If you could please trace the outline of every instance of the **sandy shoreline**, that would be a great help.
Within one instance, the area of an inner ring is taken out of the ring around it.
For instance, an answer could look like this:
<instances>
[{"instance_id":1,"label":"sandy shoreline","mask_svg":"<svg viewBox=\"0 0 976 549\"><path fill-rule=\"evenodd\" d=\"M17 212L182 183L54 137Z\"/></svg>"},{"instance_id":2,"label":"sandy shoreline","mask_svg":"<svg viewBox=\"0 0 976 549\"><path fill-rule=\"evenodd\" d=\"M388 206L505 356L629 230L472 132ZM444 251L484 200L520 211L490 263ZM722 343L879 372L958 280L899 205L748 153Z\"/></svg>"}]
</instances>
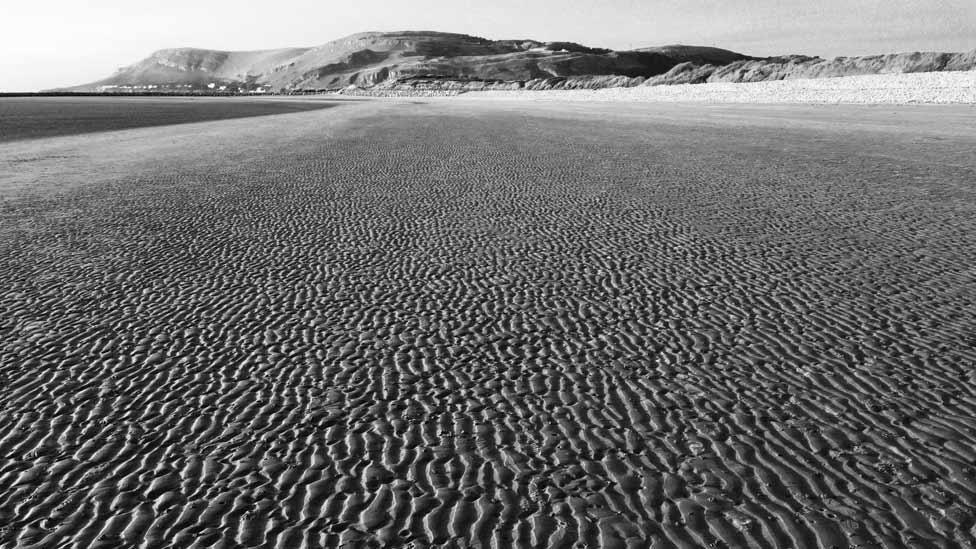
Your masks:
<instances>
[{"instance_id":1,"label":"sandy shoreline","mask_svg":"<svg viewBox=\"0 0 976 549\"><path fill-rule=\"evenodd\" d=\"M629 102L699 102L722 103L831 103L856 104L976 104L976 71L855 76L817 79L804 79L749 83L725 83L687 84L668 86L643 86L631 88L612 88L596 90L512 91L467 92L460 97L472 99L556 101Z\"/></svg>"}]
</instances>

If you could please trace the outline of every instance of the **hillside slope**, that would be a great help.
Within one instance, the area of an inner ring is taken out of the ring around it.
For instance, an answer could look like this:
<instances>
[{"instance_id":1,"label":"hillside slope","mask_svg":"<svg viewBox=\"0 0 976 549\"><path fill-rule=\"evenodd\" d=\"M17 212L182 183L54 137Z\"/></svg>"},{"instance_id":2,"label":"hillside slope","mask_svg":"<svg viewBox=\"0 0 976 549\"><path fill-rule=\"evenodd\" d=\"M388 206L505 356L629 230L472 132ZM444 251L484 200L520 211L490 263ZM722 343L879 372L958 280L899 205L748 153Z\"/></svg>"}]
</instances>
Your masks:
<instances>
[{"instance_id":1,"label":"hillside slope","mask_svg":"<svg viewBox=\"0 0 976 549\"><path fill-rule=\"evenodd\" d=\"M237 52L188 48L159 50L142 61L121 69L109 78L71 89L75 91L96 91L100 89L130 86L135 87L156 86L166 88L188 86L195 88L207 87L210 83L221 84L241 84L260 80L277 66L305 53L310 48L293 48L272 50Z\"/></svg>"},{"instance_id":2,"label":"hillside slope","mask_svg":"<svg viewBox=\"0 0 976 549\"><path fill-rule=\"evenodd\" d=\"M563 89L715 82L743 82L872 74L964 70L976 69L976 50L966 53L913 53L827 59L795 55L761 59L718 48L676 45L621 51L593 48L569 42L541 42L533 40L492 40L468 35L436 32L409 31L401 32L369 32L356 34L315 47L239 52L187 48L161 50L101 81L60 91L188 91L214 89L236 92L269 91L337 90L347 88L388 90Z\"/></svg>"},{"instance_id":3,"label":"hillside slope","mask_svg":"<svg viewBox=\"0 0 976 549\"><path fill-rule=\"evenodd\" d=\"M392 33L367 32L353 35L313 48L298 48L250 52L233 52L185 48L159 51L103 80L69 89L73 91L97 91L154 87L161 90L200 89L215 85L241 90L255 89L276 90L338 89L349 86L368 87L387 82L426 78L473 81L524 81L543 78L563 78L583 76L620 76L645 78L664 73L682 62L701 60L700 48L691 48L689 52L654 49L618 52L565 42L544 43L532 40L492 40L460 34L409 31ZM708 48L714 55L704 57L706 61L752 59L734 52Z\"/></svg>"}]
</instances>

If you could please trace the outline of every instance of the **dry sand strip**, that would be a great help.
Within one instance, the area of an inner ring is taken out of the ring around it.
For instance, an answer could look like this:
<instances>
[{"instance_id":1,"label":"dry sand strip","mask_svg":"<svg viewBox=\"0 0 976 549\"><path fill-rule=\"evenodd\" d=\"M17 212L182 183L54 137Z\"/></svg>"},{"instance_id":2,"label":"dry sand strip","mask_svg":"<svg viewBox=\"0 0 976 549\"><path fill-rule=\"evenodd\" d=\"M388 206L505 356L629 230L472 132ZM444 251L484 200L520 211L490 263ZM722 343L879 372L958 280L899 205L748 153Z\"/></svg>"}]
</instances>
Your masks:
<instances>
[{"instance_id":1,"label":"dry sand strip","mask_svg":"<svg viewBox=\"0 0 976 549\"><path fill-rule=\"evenodd\" d=\"M976 545L976 192L976 114L969 107L776 107L558 104L365 102L303 113L60 138L0 147L5 201L0 226L0 547L653 547L971 547Z\"/></svg>"},{"instance_id":2,"label":"dry sand strip","mask_svg":"<svg viewBox=\"0 0 976 549\"><path fill-rule=\"evenodd\" d=\"M761 103L833 103L856 104L976 104L976 71L872 75L814 79L803 79L746 83L716 83L585 90L525 91L494 91L465 93L466 98L531 100L544 101L599 101Z\"/></svg>"}]
</instances>

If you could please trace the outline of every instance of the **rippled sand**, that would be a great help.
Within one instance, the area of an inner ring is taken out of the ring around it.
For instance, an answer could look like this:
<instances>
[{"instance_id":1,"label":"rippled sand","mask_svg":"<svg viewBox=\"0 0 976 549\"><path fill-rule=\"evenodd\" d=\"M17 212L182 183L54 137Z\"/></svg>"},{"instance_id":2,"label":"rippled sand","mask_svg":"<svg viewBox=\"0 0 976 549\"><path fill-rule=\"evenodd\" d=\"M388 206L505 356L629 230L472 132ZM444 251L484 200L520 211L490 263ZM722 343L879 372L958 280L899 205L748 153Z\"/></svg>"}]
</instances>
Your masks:
<instances>
[{"instance_id":1,"label":"rippled sand","mask_svg":"<svg viewBox=\"0 0 976 549\"><path fill-rule=\"evenodd\" d=\"M956 547L976 544L976 238L976 111L966 108L570 106L459 101L367 102L296 114L8 143L0 151L0 547L795 547Z\"/></svg>"}]
</instances>

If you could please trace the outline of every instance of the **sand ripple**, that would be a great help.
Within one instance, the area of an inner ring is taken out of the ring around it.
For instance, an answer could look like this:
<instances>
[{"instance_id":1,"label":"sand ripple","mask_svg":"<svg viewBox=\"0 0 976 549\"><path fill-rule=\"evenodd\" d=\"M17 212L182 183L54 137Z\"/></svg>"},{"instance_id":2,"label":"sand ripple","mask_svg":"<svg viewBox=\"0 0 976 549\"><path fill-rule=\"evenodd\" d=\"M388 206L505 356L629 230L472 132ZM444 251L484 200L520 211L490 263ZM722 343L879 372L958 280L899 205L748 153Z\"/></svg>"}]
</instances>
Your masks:
<instances>
[{"instance_id":1,"label":"sand ripple","mask_svg":"<svg viewBox=\"0 0 976 549\"><path fill-rule=\"evenodd\" d=\"M27 197L3 212L0 283L0 547L906 547L974 546L976 530L976 360L972 164L934 161L969 154L928 136L808 129L610 122L593 117L545 118L501 111L434 115L423 105L365 123L336 139L306 129L236 163L192 161L50 196Z\"/></svg>"}]
</instances>

